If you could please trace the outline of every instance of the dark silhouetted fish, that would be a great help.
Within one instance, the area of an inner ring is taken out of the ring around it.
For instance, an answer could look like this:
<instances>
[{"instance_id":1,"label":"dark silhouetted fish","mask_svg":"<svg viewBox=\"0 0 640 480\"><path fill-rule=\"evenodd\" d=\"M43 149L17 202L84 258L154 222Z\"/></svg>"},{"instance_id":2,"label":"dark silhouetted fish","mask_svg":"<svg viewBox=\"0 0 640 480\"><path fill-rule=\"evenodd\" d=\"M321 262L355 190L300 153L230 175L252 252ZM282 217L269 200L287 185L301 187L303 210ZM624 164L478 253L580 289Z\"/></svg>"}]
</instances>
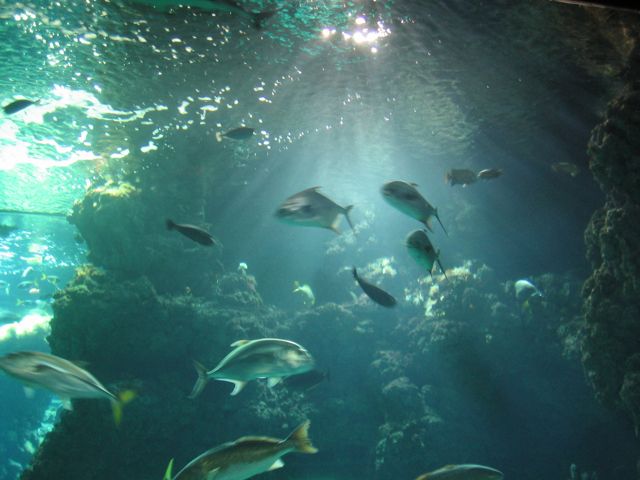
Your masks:
<instances>
[{"instance_id":1,"label":"dark silhouetted fish","mask_svg":"<svg viewBox=\"0 0 640 480\"><path fill-rule=\"evenodd\" d=\"M18 112L32 105L36 104L40 102L40 100L33 101L26 99L18 99L2 107L5 114L13 114Z\"/></svg>"},{"instance_id":2,"label":"dark silhouetted fish","mask_svg":"<svg viewBox=\"0 0 640 480\"><path fill-rule=\"evenodd\" d=\"M439 217L437 209L430 204L417 190L417 184L403 181L390 181L383 185L381 192L386 201L395 208L409 216L423 223L429 230L433 231L431 224L431 218L436 217L446 235L447 233Z\"/></svg>"},{"instance_id":3,"label":"dark silhouetted fish","mask_svg":"<svg viewBox=\"0 0 640 480\"><path fill-rule=\"evenodd\" d=\"M254 129L249 127L245 127L241 127L235 128L226 132L216 132L216 139L219 143L225 138L236 140L246 140L250 138L254 135Z\"/></svg>"},{"instance_id":4,"label":"dark silhouetted fish","mask_svg":"<svg viewBox=\"0 0 640 480\"><path fill-rule=\"evenodd\" d=\"M408 235L406 241L406 245L409 253L417 263L427 269L431 276L435 262L437 262L445 277L447 279L446 273L440 262L439 257L440 252L435 250L425 231L423 230L415 230Z\"/></svg>"},{"instance_id":5,"label":"dark silhouetted fish","mask_svg":"<svg viewBox=\"0 0 640 480\"><path fill-rule=\"evenodd\" d=\"M206 246L211 246L215 244L215 239L209 232L197 226L186 224L178 224L167 218L166 225L168 230L175 230L192 240Z\"/></svg>"},{"instance_id":6,"label":"dark silhouetted fish","mask_svg":"<svg viewBox=\"0 0 640 480\"><path fill-rule=\"evenodd\" d=\"M352 272L355 279L365 293L371 300L380 305L389 308L394 307L397 303L394 297L382 289L368 282L360 277L357 273L356 267L353 267Z\"/></svg>"},{"instance_id":7,"label":"dark silhouetted fish","mask_svg":"<svg viewBox=\"0 0 640 480\"><path fill-rule=\"evenodd\" d=\"M285 222L296 225L317 227L329 229L340 235L338 226L341 219L341 214L345 216L352 230L355 232L354 228L349 216L349 213L353 206L342 207L334 202L329 198L318 192L320 187L312 187L297 193L289 197L281 204L276 212L276 217Z\"/></svg>"},{"instance_id":8,"label":"dark silhouetted fish","mask_svg":"<svg viewBox=\"0 0 640 480\"><path fill-rule=\"evenodd\" d=\"M285 378L282 383L285 387L290 388L308 391L314 388L321 383L330 379L329 371L323 371L315 369L304 373Z\"/></svg>"},{"instance_id":9,"label":"dark silhouetted fish","mask_svg":"<svg viewBox=\"0 0 640 480\"><path fill-rule=\"evenodd\" d=\"M476 182L478 177L474 171L467 169L450 169L446 174L445 178L446 182L452 186L457 185L461 185L466 186Z\"/></svg>"}]
</instances>

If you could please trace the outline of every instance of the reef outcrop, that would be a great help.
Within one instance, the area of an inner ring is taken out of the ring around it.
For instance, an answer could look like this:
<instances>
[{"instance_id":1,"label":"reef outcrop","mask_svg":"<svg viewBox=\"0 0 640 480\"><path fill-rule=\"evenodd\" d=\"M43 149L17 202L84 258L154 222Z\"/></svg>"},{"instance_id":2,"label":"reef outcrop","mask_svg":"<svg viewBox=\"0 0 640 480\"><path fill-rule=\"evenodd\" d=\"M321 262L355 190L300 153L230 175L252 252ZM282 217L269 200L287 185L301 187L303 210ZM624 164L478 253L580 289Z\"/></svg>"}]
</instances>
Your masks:
<instances>
[{"instance_id":1,"label":"reef outcrop","mask_svg":"<svg viewBox=\"0 0 640 480\"><path fill-rule=\"evenodd\" d=\"M640 91L640 42L636 42L636 46L629 58L625 87L610 104L601 123L594 129L589 144L590 168L607 197L603 207L594 213L585 233L588 257L593 267L593 273L585 283L583 293L584 297L586 333L582 349L582 359L588 380L595 390L597 398L606 404L623 409L629 413L637 430L640 426L640 342L640 231Z\"/></svg>"}]
</instances>

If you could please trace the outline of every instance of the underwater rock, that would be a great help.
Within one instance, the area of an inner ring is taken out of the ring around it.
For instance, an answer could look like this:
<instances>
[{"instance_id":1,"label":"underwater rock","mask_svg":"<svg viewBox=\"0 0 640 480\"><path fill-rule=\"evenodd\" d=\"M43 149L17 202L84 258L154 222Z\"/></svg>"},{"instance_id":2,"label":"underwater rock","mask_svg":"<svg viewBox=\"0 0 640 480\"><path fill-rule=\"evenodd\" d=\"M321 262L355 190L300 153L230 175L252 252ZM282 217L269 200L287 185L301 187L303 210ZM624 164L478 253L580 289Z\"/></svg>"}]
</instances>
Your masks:
<instances>
[{"instance_id":1,"label":"underwater rock","mask_svg":"<svg viewBox=\"0 0 640 480\"><path fill-rule=\"evenodd\" d=\"M585 232L586 254L594 270L584 286L585 336L582 348L582 360L588 381L594 389L597 398L606 404L626 410L633 419L636 429L640 426L640 398L637 394L637 368L634 359L640 352L636 339L640 337L640 258L637 247L640 243L640 173L638 169L640 145L640 86L640 45L636 38L636 44L630 56L625 78L626 84L620 93L609 105L603 121L594 129L589 143L590 169L606 196L605 205L594 214Z\"/></svg>"},{"instance_id":2,"label":"underwater rock","mask_svg":"<svg viewBox=\"0 0 640 480\"><path fill-rule=\"evenodd\" d=\"M68 220L77 227L87 244L89 251L88 259L95 265L108 269L120 278L128 279L146 275L160 293L188 289L195 294L204 295L210 294L217 274L223 269L216 259L220 255L216 248L206 248L195 245L187 239L167 232L165 222L169 207L160 199L151 197L152 194L125 182L110 182L89 189L83 198L75 203ZM186 211L180 218L187 215Z\"/></svg>"}]
</instances>

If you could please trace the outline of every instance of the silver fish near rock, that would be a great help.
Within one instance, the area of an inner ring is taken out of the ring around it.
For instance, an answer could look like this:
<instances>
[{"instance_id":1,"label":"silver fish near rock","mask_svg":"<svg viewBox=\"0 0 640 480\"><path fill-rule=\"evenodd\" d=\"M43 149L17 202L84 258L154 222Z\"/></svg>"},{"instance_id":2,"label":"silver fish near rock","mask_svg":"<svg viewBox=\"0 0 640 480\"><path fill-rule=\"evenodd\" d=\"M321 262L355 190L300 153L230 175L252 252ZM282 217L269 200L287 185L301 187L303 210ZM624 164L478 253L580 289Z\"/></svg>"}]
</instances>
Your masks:
<instances>
[{"instance_id":1,"label":"silver fish near rock","mask_svg":"<svg viewBox=\"0 0 640 480\"><path fill-rule=\"evenodd\" d=\"M312 444L308 436L310 421L306 421L299 426L285 439L280 439L268 437L243 437L235 441L226 443L212 449L200 455L190 462L174 476L172 476L173 459L170 462L163 480L243 480L265 472L284 467L284 463L280 457L292 452L313 454L318 451Z\"/></svg>"},{"instance_id":2,"label":"silver fish near rock","mask_svg":"<svg viewBox=\"0 0 640 480\"><path fill-rule=\"evenodd\" d=\"M235 386L230 395L237 395L246 385L249 381L261 378L268 378L268 384L271 388L286 377L306 372L314 368L314 360L307 350L297 343L288 340L273 338L265 338L254 340L241 340L230 345L235 349L224 357L216 367L208 372L203 365L195 362L198 378L189 397L194 398L200 394L210 379L232 382Z\"/></svg>"},{"instance_id":3,"label":"silver fish near rock","mask_svg":"<svg viewBox=\"0 0 640 480\"><path fill-rule=\"evenodd\" d=\"M397 303L394 297L382 289L372 284L359 276L355 267L352 267L352 273L354 278L365 293L371 300L380 305L389 308L394 307Z\"/></svg>"},{"instance_id":4,"label":"silver fish near rock","mask_svg":"<svg viewBox=\"0 0 640 480\"><path fill-rule=\"evenodd\" d=\"M123 405L133 399L135 395L133 391L123 391L117 396L105 388L92 374L68 360L52 355L39 352L26 352L11 353L0 358L0 370L24 383L28 395L31 389L37 387L46 389L57 395L61 400L65 409L72 410L71 399L88 398L100 398L110 400L116 425L120 423Z\"/></svg>"},{"instance_id":5,"label":"silver fish near rock","mask_svg":"<svg viewBox=\"0 0 640 480\"><path fill-rule=\"evenodd\" d=\"M446 272L439 260L439 251L436 251L424 230L415 230L408 235L406 239L406 246L411 257L421 266L427 269L427 270L431 275L436 262L446 278Z\"/></svg>"},{"instance_id":6,"label":"silver fish near rock","mask_svg":"<svg viewBox=\"0 0 640 480\"><path fill-rule=\"evenodd\" d=\"M428 473L422 475L416 478L416 480L503 480L503 473L493 468L481 465L471 464L460 464L458 465L448 465Z\"/></svg>"},{"instance_id":7,"label":"silver fish near rock","mask_svg":"<svg viewBox=\"0 0 640 480\"><path fill-rule=\"evenodd\" d=\"M515 282L514 286L516 298L521 299L526 299L535 296L543 296L539 289L532 283L528 280L524 279L521 279Z\"/></svg>"},{"instance_id":8,"label":"silver fish near rock","mask_svg":"<svg viewBox=\"0 0 640 480\"><path fill-rule=\"evenodd\" d=\"M280 205L275 214L277 218L283 221L294 225L327 228L340 235L339 225L341 220L341 215L344 215L351 229L355 231L352 223L349 214L353 206L342 207L331 200L327 197L318 192L320 187L316 186L297 193L289 197Z\"/></svg>"},{"instance_id":9,"label":"silver fish near rock","mask_svg":"<svg viewBox=\"0 0 640 480\"><path fill-rule=\"evenodd\" d=\"M429 230L433 231L431 224L431 218L434 217L438 220L444 232L448 235L438 215L438 211L416 190L417 184L400 181L392 181L384 184L381 190L382 195L390 205L409 216L423 223Z\"/></svg>"}]
</instances>

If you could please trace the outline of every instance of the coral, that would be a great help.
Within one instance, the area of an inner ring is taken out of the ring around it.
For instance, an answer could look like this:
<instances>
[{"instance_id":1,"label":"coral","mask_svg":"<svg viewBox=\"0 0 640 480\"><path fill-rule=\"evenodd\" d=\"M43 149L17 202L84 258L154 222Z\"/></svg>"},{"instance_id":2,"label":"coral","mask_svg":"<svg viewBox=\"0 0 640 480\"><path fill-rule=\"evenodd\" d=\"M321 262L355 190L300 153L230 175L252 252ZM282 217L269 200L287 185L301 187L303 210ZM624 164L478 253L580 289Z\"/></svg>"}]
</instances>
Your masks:
<instances>
[{"instance_id":1,"label":"coral","mask_svg":"<svg viewBox=\"0 0 640 480\"><path fill-rule=\"evenodd\" d=\"M637 356L640 351L635 340L640 334L640 250L640 162L640 137L636 134L640 129L640 45L637 41L629 63L624 90L609 105L603 121L593 130L589 145L590 169L606 195L605 205L593 215L585 233L587 256L593 267L593 272L584 285L585 330L582 352L582 359L589 383L593 386L597 398L606 404L622 408L629 412L637 429L639 425L640 398L637 394Z\"/></svg>"}]
</instances>

